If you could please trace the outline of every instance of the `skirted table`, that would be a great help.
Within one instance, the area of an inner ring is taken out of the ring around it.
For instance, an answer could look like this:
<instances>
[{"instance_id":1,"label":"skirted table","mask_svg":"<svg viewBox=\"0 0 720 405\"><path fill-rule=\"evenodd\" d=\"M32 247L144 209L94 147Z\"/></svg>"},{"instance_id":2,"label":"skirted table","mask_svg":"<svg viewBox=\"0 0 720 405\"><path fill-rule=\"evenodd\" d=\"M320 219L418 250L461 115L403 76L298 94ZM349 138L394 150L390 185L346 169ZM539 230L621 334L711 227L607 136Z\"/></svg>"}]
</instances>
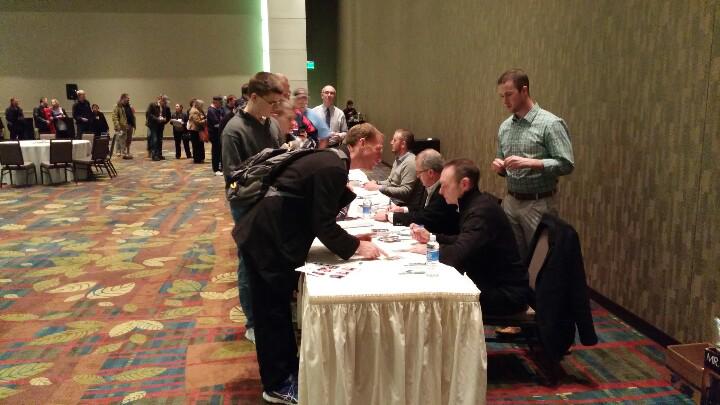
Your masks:
<instances>
[{"instance_id":1,"label":"skirted table","mask_svg":"<svg viewBox=\"0 0 720 405\"><path fill-rule=\"evenodd\" d=\"M40 176L40 166L41 162L49 162L50 158L50 140L28 140L26 141L20 141L20 144L24 161L27 163L31 162L35 164L39 182ZM73 146L73 159L83 159L90 155L92 146L89 140L72 140ZM53 169L49 171L56 182L58 178L64 179L63 169ZM16 184L25 184L25 176L13 176L13 178ZM73 181L73 175L68 173L68 180ZM49 183L50 181L46 176L45 181Z\"/></svg>"},{"instance_id":2,"label":"skirted table","mask_svg":"<svg viewBox=\"0 0 720 405\"><path fill-rule=\"evenodd\" d=\"M422 404L475 405L485 403L487 359L478 289L468 277L445 265L435 264L432 270L426 265L417 263L424 257L404 251L411 243L407 235L396 243L377 243L384 249L400 257L390 260L365 261L358 259L342 261L316 240L310 252L305 271L330 272L334 275L319 275L305 274L300 296L302 335L300 351L299 395L301 404L360 405L377 404ZM395 230L400 229L386 224L374 223Z\"/></svg>"}]
</instances>

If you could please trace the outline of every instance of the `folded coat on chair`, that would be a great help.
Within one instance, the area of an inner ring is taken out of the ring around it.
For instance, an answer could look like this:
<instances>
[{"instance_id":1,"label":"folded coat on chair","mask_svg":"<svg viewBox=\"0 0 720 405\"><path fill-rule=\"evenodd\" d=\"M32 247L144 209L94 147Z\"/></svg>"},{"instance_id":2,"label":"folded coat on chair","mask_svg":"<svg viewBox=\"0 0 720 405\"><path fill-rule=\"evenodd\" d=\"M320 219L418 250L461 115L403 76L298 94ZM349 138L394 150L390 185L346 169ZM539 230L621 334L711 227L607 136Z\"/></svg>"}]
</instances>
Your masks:
<instances>
[{"instance_id":1,"label":"folded coat on chair","mask_svg":"<svg viewBox=\"0 0 720 405\"><path fill-rule=\"evenodd\" d=\"M576 327L582 344L587 346L596 344L598 339L594 328L579 237L573 227L556 217L546 214L542 218L536 230L529 251L534 251L542 231L547 228L549 239L549 251L545 262L538 276L534 297L535 301L534 305L540 338L547 355L552 359L560 360L574 342Z\"/></svg>"}]
</instances>

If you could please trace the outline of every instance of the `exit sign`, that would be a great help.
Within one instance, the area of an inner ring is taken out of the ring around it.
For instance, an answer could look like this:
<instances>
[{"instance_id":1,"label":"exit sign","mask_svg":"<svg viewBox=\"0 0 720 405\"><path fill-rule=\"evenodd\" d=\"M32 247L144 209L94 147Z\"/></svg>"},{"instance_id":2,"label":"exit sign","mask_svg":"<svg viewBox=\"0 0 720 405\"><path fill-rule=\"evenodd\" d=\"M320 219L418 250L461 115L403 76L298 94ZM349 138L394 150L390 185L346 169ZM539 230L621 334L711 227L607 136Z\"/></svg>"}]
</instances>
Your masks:
<instances>
[{"instance_id":1,"label":"exit sign","mask_svg":"<svg viewBox=\"0 0 720 405\"><path fill-rule=\"evenodd\" d=\"M314 70L315 68L315 62L313 61L306 61L306 66L307 70Z\"/></svg>"}]
</instances>

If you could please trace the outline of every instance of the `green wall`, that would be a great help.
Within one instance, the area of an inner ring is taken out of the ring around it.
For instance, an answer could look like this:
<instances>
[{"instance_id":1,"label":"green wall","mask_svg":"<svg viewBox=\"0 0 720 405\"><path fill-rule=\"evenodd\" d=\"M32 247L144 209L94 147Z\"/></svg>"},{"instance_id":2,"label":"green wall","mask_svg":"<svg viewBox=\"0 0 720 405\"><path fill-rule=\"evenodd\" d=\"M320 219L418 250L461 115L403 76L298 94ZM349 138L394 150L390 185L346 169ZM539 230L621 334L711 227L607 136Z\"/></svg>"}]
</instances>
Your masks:
<instances>
[{"instance_id":1,"label":"green wall","mask_svg":"<svg viewBox=\"0 0 720 405\"><path fill-rule=\"evenodd\" d=\"M208 103L214 94L240 93L240 87L253 74L262 69L261 27L259 1L220 0L209 2L170 0L147 1L127 0L121 2L69 0L45 1L32 0L14 1L0 0L0 94L4 104L12 96L20 97L25 110L30 112L41 95L58 99L64 107L69 109L73 103L65 98L65 83L76 83L87 92L89 101L99 104L103 111L111 111L122 92L129 93L134 106L140 113L160 93L168 94L173 102L187 103L192 96L202 98Z\"/></svg>"},{"instance_id":2,"label":"green wall","mask_svg":"<svg viewBox=\"0 0 720 405\"><path fill-rule=\"evenodd\" d=\"M488 169L495 153L498 126L508 115L495 92L496 78L509 67L522 67L530 74L532 95L541 106L564 118L569 125L577 163L575 172L560 182L560 212L580 231L590 286L682 342L711 339L711 317L720 315L718 289L720 285L720 187L720 140L718 122L720 79L720 8L718 0L631 0L455 1L442 4L428 0L368 1L341 2L339 16L339 92L351 99L387 135L400 126L412 129L419 136L440 136L445 157L471 157L482 169L481 187L502 196L505 183Z\"/></svg>"}]
</instances>

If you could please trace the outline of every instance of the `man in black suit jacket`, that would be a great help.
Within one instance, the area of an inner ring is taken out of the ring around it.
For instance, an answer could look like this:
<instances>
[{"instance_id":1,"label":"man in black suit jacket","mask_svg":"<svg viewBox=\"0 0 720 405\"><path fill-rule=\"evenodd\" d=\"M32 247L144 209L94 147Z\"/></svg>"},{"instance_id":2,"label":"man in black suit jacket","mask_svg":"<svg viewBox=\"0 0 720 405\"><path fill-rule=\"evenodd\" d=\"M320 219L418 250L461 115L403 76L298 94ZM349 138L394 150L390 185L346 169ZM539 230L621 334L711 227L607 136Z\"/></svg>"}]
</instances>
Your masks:
<instances>
[{"instance_id":1,"label":"man in black suit jacket","mask_svg":"<svg viewBox=\"0 0 720 405\"><path fill-rule=\"evenodd\" d=\"M440 234L436 236L440 247L440 262L456 268L460 273L466 273L481 291L480 298L483 313L497 315L510 315L526 310L530 293L528 271L519 254L512 229L508 219L498 202L497 198L478 189L479 169L473 162L467 159L456 159L445 164L440 180L441 186L440 192L449 204L459 204L459 233L452 235ZM413 237L421 243L426 243L430 237L428 231L411 224ZM425 246L421 245L413 249L418 253L423 253Z\"/></svg>"},{"instance_id":2,"label":"man in black suit jacket","mask_svg":"<svg viewBox=\"0 0 720 405\"><path fill-rule=\"evenodd\" d=\"M273 184L284 195L265 196L236 224L233 234L240 250L249 276L255 325L256 349L265 398L276 398L281 395L292 395L297 392L298 357L290 307L291 296L298 279L295 269L303 265L315 237L340 257L347 259L356 254L369 259L378 258L381 252L373 243L350 235L334 221L338 212L356 196L347 188L348 170L352 168L371 169L381 160L384 135L368 123L354 127L346 136L345 144L338 150L320 150L299 158L282 171Z\"/></svg>"},{"instance_id":3,"label":"man in black suit jacket","mask_svg":"<svg viewBox=\"0 0 720 405\"><path fill-rule=\"evenodd\" d=\"M423 225L430 232L436 234L456 234L458 230L458 221L459 217L457 205L447 203L439 191L440 185L439 181L444 162L440 153L433 149L426 149L418 154L415 159L416 174L422 186L422 191L417 206L392 206L389 212L379 211L374 218L379 221L389 221L396 225L408 226L412 223Z\"/></svg>"},{"instance_id":4,"label":"man in black suit jacket","mask_svg":"<svg viewBox=\"0 0 720 405\"><path fill-rule=\"evenodd\" d=\"M163 131L164 127L169 121L171 114L168 104L168 96L162 95L158 97L156 102L150 103L147 109L146 116L146 125L149 129L149 150L153 161L165 160L164 156L162 156L162 149Z\"/></svg>"}]
</instances>

